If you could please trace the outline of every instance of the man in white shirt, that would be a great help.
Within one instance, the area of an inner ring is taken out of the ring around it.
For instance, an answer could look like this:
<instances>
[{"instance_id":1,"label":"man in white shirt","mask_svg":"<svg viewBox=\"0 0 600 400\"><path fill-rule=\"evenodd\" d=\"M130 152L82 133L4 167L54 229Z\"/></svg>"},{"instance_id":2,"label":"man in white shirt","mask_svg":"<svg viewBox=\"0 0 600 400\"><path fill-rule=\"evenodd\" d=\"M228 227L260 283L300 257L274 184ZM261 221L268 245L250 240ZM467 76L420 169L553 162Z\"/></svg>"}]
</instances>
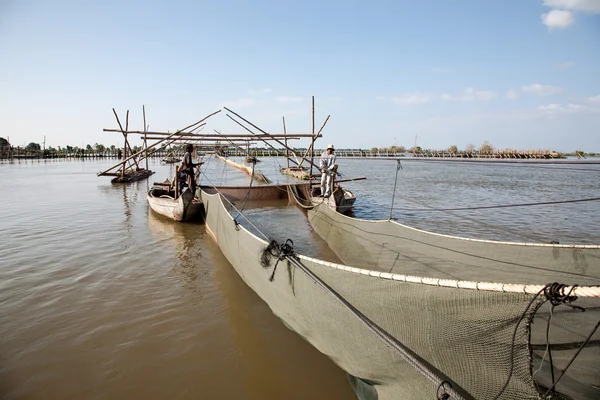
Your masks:
<instances>
[{"instance_id":1,"label":"man in white shirt","mask_svg":"<svg viewBox=\"0 0 600 400\"><path fill-rule=\"evenodd\" d=\"M321 179L321 197L330 197L332 188L331 186L332 182L332 177L334 173L336 157L334 153L335 150L333 144L328 144L326 151L322 153L320 161L320 166L322 174Z\"/></svg>"}]
</instances>

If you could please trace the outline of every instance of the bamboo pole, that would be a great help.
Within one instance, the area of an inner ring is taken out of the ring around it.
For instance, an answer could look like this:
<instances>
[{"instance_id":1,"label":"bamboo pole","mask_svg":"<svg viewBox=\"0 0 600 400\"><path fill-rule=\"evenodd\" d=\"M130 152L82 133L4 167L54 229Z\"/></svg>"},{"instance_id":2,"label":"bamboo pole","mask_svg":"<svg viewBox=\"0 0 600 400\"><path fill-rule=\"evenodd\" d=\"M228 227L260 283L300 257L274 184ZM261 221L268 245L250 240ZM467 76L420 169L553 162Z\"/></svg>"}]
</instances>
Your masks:
<instances>
[{"instance_id":1,"label":"bamboo pole","mask_svg":"<svg viewBox=\"0 0 600 400\"><path fill-rule=\"evenodd\" d=\"M146 152L145 162L146 170L148 170L148 162L147 143L147 135L146 133L147 129L146 120L145 107L143 104L143 114L144 134L144 148Z\"/></svg>"},{"instance_id":2,"label":"bamboo pole","mask_svg":"<svg viewBox=\"0 0 600 400\"><path fill-rule=\"evenodd\" d=\"M277 138L281 138L285 139L286 135L274 134L270 134L264 131L252 123L226 107L223 107L228 111L235 115L267 136L275 141L281 145L285 147L285 144ZM313 137L314 134L307 135L303 134L295 134L289 136L294 137L300 138L304 137ZM248 131L253 133L231 117L230 118L236 122L241 126ZM297 157L293 150L289 149L294 157ZM259 137L262 135L253 135Z\"/></svg>"},{"instance_id":3,"label":"bamboo pole","mask_svg":"<svg viewBox=\"0 0 600 400\"><path fill-rule=\"evenodd\" d=\"M287 138L286 136L285 141L286 150L287 168L291 167L290 166L289 151L288 147ZM285 120L285 119L284 115L282 118L283 124L283 129L284 135L286 135L287 136Z\"/></svg>"},{"instance_id":4,"label":"bamboo pole","mask_svg":"<svg viewBox=\"0 0 600 400\"><path fill-rule=\"evenodd\" d=\"M118 116L114 108L113 107L113 112L117 120L120 130L120 131L124 136L125 141L124 150L124 160L128 157L127 156L127 149L128 147L131 152L133 155L133 151L129 145L129 144L127 140L127 129L125 130L124 131ZM128 120L129 110L127 110L126 119L126 126L128 129ZM123 175L126 168L125 161L124 161L123 162ZM134 158L133 160L137 168L139 169L139 166Z\"/></svg>"},{"instance_id":5,"label":"bamboo pole","mask_svg":"<svg viewBox=\"0 0 600 400\"><path fill-rule=\"evenodd\" d=\"M169 139L170 139L178 133L184 130L196 125L201 122L222 111L220 110L217 111L212 113L208 115L199 121L182 129L177 131L166 138L158 141L152 145L148 147L148 149L153 148L157 146L163 142ZM120 163L104 171L97 174L99 176L104 174L112 170L120 165ZM129 157L129 159L130 159L138 155L143 152L143 150L137 153L136 153Z\"/></svg>"},{"instance_id":6,"label":"bamboo pole","mask_svg":"<svg viewBox=\"0 0 600 400\"><path fill-rule=\"evenodd\" d=\"M311 143L308 150L309 152L310 150L311 158L310 172L309 175L312 180L313 173L314 159L314 155L312 149L314 145L314 143L316 139L314 136L315 132L315 122L314 101L314 96L312 96L312 125L311 132L313 136Z\"/></svg>"},{"instance_id":7,"label":"bamboo pole","mask_svg":"<svg viewBox=\"0 0 600 400\"><path fill-rule=\"evenodd\" d=\"M278 151L275 147L259 136L262 136L260 135L256 135L252 134L253 137L258 138L262 141L268 146L276 151ZM230 115L226 114L226 116L230 118L233 121L249 132L251 133L253 132L243 125L238 121L231 117ZM297 166L297 162L293 160L290 161L294 162ZM258 128L257 128L257 129L261 130Z\"/></svg>"},{"instance_id":8,"label":"bamboo pole","mask_svg":"<svg viewBox=\"0 0 600 400\"><path fill-rule=\"evenodd\" d=\"M309 147L304 155L301 160L299 166L301 166L303 162L307 159L309 152L313 151L314 145L315 140L313 140L309 146ZM319 130L317 134L318 135L320 135L322 130L323 130L330 117L330 115L328 115L323 124ZM312 156L311 154L311 158L312 160Z\"/></svg>"},{"instance_id":9,"label":"bamboo pole","mask_svg":"<svg viewBox=\"0 0 600 400\"><path fill-rule=\"evenodd\" d=\"M226 133L221 134L230 138L262 137L269 139L276 140L281 139L285 139L287 135L281 134L268 134L270 133L258 134ZM167 136L172 134L169 132L149 131L145 132L141 131L135 131L134 130L125 132L128 134L142 134L146 133L148 135L162 135ZM200 135L196 133L190 132L178 132L176 136L188 137L186 136L197 137L199 136L204 137L214 137L217 135L206 134ZM289 139L294 139L311 138L315 135L309 134L288 134L287 137ZM121 130L115 129L108 129L104 128L102 132L122 132Z\"/></svg>"},{"instance_id":10,"label":"bamboo pole","mask_svg":"<svg viewBox=\"0 0 600 400\"><path fill-rule=\"evenodd\" d=\"M238 146L232 141L228 139L226 139L229 143L233 145L234 147L243 151L245 151L246 150L239 146ZM221 135L221 133L215 129L214 132L215 132L219 135ZM247 155L248 157L248 154Z\"/></svg>"},{"instance_id":11,"label":"bamboo pole","mask_svg":"<svg viewBox=\"0 0 600 400\"><path fill-rule=\"evenodd\" d=\"M275 138L276 137L282 136L286 137L286 135L275 135L269 134L256 126L249 121L239 115L226 107L223 107L232 113L263 133L264 135L268 135L272 137L274 141L285 147L289 149L285 144ZM252 133L250 130L234 119L230 116L226 114L227 116L239 125L249 132ZM290 151L296 160L291 160L289 157L288 159L295 163L297 166L299 163L297 160L297 156L291 148ZM305 135L292 135L295 137L302 137ZM268 144L271 148L276 149L272 145ZM256 137L260 137L262 135L256 135ZM309 137L314 137L314 135L309 135Z\"/></svg>"}]
</instances>

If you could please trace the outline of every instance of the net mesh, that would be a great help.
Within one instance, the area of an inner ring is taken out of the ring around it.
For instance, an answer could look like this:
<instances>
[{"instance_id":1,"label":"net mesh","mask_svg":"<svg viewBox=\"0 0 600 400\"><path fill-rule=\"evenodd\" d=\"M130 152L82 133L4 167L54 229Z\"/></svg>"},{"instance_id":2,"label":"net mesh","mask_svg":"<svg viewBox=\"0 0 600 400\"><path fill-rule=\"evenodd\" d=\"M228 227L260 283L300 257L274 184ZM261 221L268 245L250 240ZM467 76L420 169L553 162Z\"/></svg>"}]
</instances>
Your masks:
<instances>
[{"instance_id":1,"label":"net mesh","mask_svg":"<svg viewBox=\"0 0 600 400\"><path fill-rule=\"evenodd\" d=\"M273 260L267 268L259 262L268 243L236 224L218 195L203 194L207 226L227 258L242 278L271 308L290 327L348 372L361 399L441 399L445 385L450 385L466 398L487 399L536 399L552 379L548 361L546 333L549 318L552 343L553 368L563 370L598 318L600 308L597 299L584 299L585 314L562 305L551 311L543 296L523 293L508 293L435 286L394 280L345 270L339 265L300 255L299 262L381 328L413 353L418 363L436 372L434 379L425 375L379 335L368 329L364 321L287 259ZM346 264L371 270L445 278L473 280L475 275L499 281L542 284L556 280L569 283L598 283L597 249L532 248L535 255L523 250L501 250L501 257L486 243L461 241L456 248L448 237L438 236L428 244L416 229L410 235L400 226L377 223L362 225L364 221L348 219L323 207L309 211L309 218L314 229ZM556 388L572 398L598 398L600 379L597 375L598 347L585 348ZM575 277L559 266L570 259L569 270L577 271ZM600 340L597 333L590 343ZM545 263L551 258L556 261L551 264Z\"/></svg>"}]
</instances>

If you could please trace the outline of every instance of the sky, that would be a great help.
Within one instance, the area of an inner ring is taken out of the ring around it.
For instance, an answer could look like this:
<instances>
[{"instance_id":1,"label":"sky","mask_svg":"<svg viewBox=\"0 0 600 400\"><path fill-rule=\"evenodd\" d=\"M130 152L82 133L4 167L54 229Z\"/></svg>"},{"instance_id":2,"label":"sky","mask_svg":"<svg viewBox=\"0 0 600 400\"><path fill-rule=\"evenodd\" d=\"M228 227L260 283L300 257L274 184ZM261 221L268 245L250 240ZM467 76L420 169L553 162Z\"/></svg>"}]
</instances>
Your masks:
<instances>
[{"instance_id":1,"label":"sky","mask_svg":"<svg viewBox=\"0 0 600 400\"><path fill-rule=\"evenodd\" d=\"M332 143L338 148L363 148L397 146L443 149L453 145L478 147L486 140L498 148L600 151L600 0L539 0L301 1L132 1L0 0L0 135L15 145L46 141L46 146L123 145L120 133L103 133L102 128L117 128L112 108L123 118L130 109L130 129L143 129L141 105L145 105L149 130L174 131L226 106L270 133L281 133L283 115L289 133L311 133L311 96L315 96L315 123L317 131L327 116L331 116L316 146ZM222 113L210 118L203 132L244 133ZM293 146L306 147L305 141L295 141Z\"/></svg>"}]
</instances>

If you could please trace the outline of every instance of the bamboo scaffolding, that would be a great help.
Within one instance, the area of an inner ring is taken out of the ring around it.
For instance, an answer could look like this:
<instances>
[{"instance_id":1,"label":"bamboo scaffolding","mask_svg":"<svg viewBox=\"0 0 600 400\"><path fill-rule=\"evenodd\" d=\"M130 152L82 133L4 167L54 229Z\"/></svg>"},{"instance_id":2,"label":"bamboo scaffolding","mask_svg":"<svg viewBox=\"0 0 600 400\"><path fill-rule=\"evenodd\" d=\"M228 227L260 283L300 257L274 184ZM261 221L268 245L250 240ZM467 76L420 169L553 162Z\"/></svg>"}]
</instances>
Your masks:
<instances>
[{"instance_id":1,"label":"bamboo scaffolding","mask_svg":"<svg viewBox=\"0 0 600 400\"><path fill-rule=\"evenodd\" d=\"M270 134L268 133L260 134L227 133L221 135L230 138L244 138L251 137L264 139L278 141L285 138L292 139L311 138L315 135L309 134ZM201 135L191 132L176 132L176 136L187 137L215 137L218 135L210 134L205 134ZM146 135L159 135L170 136L174 134L167 132L147 131ZM144 134L144 131L124 131L128 134ZM103 129L104 132L121 132L120 130L114 129ZM279 143L284 146L283 142Z\"/></svg>"},{"instance_id":2,"label":"bamboo scaffolding","mask_svg":"<svg viewBox=\"0 0 600 400\"><path fill-rule=\"evenodd\" d=\"M282 146L287 147L284 143L277 139L281 138L284 139L287 137L301 138L308 137L314 137L314 133L309 135L301 134L279 135L281 134L270 134L261 129L255 125L238 114L224 106L225 109L233 114L264 134L265 136L269 136L276 142ZM250 130L242 125L237 121L230 117L230 118L236 122L245 129L250 132ZM295 158L297 158L297 156L293 150L294 149L290 149L290 151ZM256 134L255 137L261 137L261 135Z\"/></svg>"},{"instance_id":3,"label":"bamboo scaffolding","mask_svg":"<svg viewBox=\"0 0 600 400\"><path fill-rule=\"evenodd\" d=\"M311 132L313 135L313 139L312 137L311 143L307 151L310 151L311 157L311 162L309 176L312 180L313 173L314 159L314 155L312 149L313 146L316 139L314 136L315 130L315 122L314 101L314 96L312 96L312 101L311 99L312 107L312 125ZM300 169L301 168L302 160L299 165Z\"/></svg>"},{"instance_id":4,"label":"bamboo scaffolding","mask_svg":"<svg viewBox=\"0 0 600 400\"><path fill-rule=\"evenodd\" d=\"M290 164L289 152L288 145L288 140L286 136L285 141L286 153L287 167L289 170ZM282 118L283 124L283 129L284 135L286 135L287 136L285 120L285 119L284 115Z\"/></svg>"},{"instance_id":5,"label":"bamboo scaffolding","mask_svg":"<svg viewBox=\"0 0 600 400\"><path fill-rule=\"evenodd\" d=\"M146 154L145 160L146 170L150 169L148 168L147 145L148 147L147 141L147 137L146 133L147 129L146 118L145 110L145 106L143 104L143 115L144 135L144 149L146 150L145 154Z\"/></svg>"},{"instance_id":6,"label":"bamboo scaffolding","mask_svg":"<svg viewBox=\"0 0 600 400\"><path fill-rule=\"evenodd\" d=\"M246 151L246 156L249 156L249 154L248 150L236 145L232 140L228 139L225 140L228 142L236 148L242 150L242 151ZM219 135L221 135L221 132L220 132L215 129L214 132L215 132Z\"/></svg>"},{"instance_id":7,"label":"bamboo scaffolding","mask_svg":"<svg viewBox=\"0 0 600 400\"><path fill-rule=\"evenodd\" d=\"M126 128L124 131L117 113L113 107L112 110L118 123L120 130L124 137L124 149L123 158L122 177L126 169L127 149L129 148L130 152L133 153L133 151L127 139L128 124L129 110L127 110L126 115ZM135 164L137 169L139 170L139 166L135 158L132 158Z\"/></svg>"},{"instance_id":8,"label":"bamboo scaffolding","mask_svg":"<svg viewBox=\"0 0 600 400\"><path fill-rule=\"evenodd\" d=\"M210 136L202 135L193 135L195 136L175 137L172 139L174 140L180 141L197 140L215 141L216 142L221 141L225 141L229 140L233 142L238 142L243 143L257 141L251 138L237 138L227 139L226 136L214 135L208 135ZM157 136L151 135L153 136L148 136L148 140L160 140L164 139L170 135L162 136L164 135Z\"/></svg>"},{"instance_id":9,"label":"bamboo scaffolding","mask_svg":"<svg viewBox=\"0 0 600 400\"><path fill-rule=\"evenodd\" d=\"M306 152L302 158L300 162L299 167L301 167L303 162L308 160L307 159L308 153L313 151L315 140L313 139ZM320 135L322 130L323 130L330 117L330 115L328 115L318 132L317 134ZM311 154L311 160L313 159L312 152Z\"/></svg>"},{"instance_id":10,"label":"bamboo scaffolding","mask_svg":"<svg viewBox=\"0 0 600 400\"><path fill-rule=\"evenodd\" d=\"M128 157L125 161L127 161L132 158L137 156L140 154L145 152L147 154L148 150L155 147L176 135L177 134L198 124L218 113L222 111L220 110L212 113L208 115L202 119L180 130L179 130L163 139L158 141L146 149L142 149L142 150ZM122 163L119 163L104 171L97 174L98 176L105 175L110 171L118 167Z\"/></svg>"},{"instance_id":11,"label":"bamboo scaffolding","mask_svg":"<svg viewBox=\"0 0 600 400\"><path fill-rule=\"evenodd\" d=\"M226 116L246 130L251 133L251 136L256 137L260 137L260 135L254 135L251 130L246 127L238 121L234 119L234 118L227 114L226 115ZM265 140L261 138L260 140L262 140L268 146L276 151L278 151L276 148ZM296 161L292 160L292 162L296 163ZM261 130L258 128L257 128L257 129Z\"/></svg>"}]
</instances>

